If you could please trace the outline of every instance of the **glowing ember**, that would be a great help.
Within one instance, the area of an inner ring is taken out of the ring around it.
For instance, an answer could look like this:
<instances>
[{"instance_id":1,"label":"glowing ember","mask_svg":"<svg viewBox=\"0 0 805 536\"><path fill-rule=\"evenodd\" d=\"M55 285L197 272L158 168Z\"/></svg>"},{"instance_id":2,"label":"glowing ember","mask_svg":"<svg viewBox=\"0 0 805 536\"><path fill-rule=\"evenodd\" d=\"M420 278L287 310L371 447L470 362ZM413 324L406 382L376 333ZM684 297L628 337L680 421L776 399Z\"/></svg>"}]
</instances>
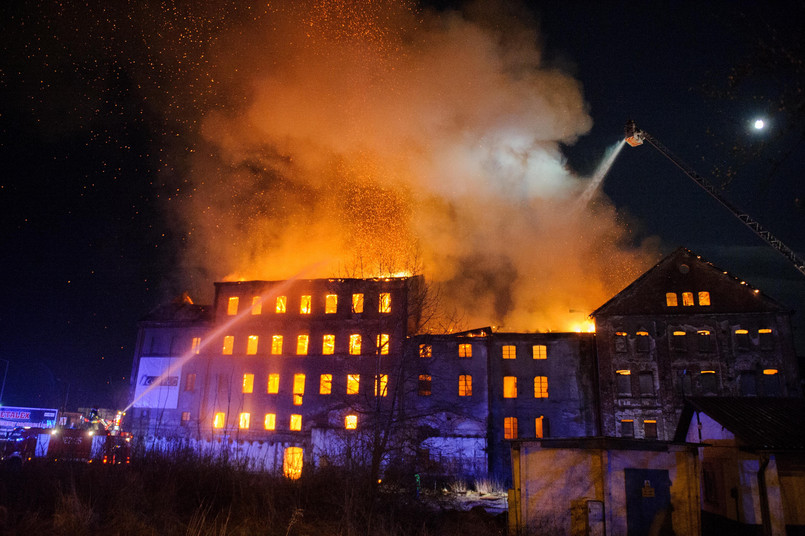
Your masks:
<instances>
[{"instance_id":1,"label":"glowing ember","mask_svg":"<svg viewBox=\"0 0 805 536\"><path fill-rule=\"evenodd\" d=\"M180 224L188 274L202 273L216 280L280 280L318 262L312 277L394 277L422 274L439 289L439 308L462 319L462 327L495 324L523 330L565 330L578 319L569 309L593 310L654 262L653 253L629 247L630 236L601 192L568 170L560 150L592 127L578 81L543 62L535 23L522 13L480 2L465 13L426 11L405 0L351 1L309 1L270 3L259 9L225 11L200 3L177 12L167 9L142 32L160 66L145 90L181 133L182 149L164 162L166 179L178 181L167 208ZM277 313L298 306L276 301ZM365 305L353 299L353 310Z\"/></svg>"}]
</instances>

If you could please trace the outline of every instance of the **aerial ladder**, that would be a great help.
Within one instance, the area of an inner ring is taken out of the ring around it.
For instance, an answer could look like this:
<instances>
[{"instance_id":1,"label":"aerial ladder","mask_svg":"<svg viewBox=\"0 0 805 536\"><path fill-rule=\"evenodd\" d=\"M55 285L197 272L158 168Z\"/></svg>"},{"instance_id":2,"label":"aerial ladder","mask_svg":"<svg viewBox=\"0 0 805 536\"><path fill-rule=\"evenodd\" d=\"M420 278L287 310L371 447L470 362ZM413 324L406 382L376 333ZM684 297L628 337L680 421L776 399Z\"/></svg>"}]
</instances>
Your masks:
<instances>
[{"instance_id":1,"label":"aerial ladder","mask_svg":"<svg viewBox=\"0 0 805 536\"><path fill-rule=\"evenodd\" d=\"M632 147L641 146L645 140L679 168L690 178L726 208L758 236L793 263L796 269L805 276L805 261L792 250L770 232L762 227L757 221L724 198L713 186L686 164L678 158L666 147L655 138L637 127L633 120L628 120L625 127L625 141Z\"/></svg>"}]
</instances>

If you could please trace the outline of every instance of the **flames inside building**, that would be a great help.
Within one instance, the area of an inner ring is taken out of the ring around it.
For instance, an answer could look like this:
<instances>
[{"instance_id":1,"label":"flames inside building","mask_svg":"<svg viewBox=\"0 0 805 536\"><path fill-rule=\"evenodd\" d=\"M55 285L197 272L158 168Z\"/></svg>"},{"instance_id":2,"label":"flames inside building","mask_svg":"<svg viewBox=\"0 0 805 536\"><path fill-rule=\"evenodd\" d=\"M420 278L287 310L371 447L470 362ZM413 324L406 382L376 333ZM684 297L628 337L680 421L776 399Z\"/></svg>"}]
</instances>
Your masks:
<instances>
[{"instance_id":1,"label":"flames inside building","mask_svg":"<svg viewBox=\"0 0 805 536\"><path fill-rule=\"evenodd\" d=\"M363 463L379 475L389 467L410 467L413 471L462 477L511 478L510 442L523 439L604 437L666 441L673 440L686 397L788 397L801 395L790 321L790 311L752 287L681 247L594 311L595 332L505 332L488 326L457 333L418 333L422 277L217 282L212 306L194 304L186 297L155 309L140 322L134 365L130 428L154 448L187 447L235 459L252 467L298 477L304 465Z\"/></svg>"}]
</instances>

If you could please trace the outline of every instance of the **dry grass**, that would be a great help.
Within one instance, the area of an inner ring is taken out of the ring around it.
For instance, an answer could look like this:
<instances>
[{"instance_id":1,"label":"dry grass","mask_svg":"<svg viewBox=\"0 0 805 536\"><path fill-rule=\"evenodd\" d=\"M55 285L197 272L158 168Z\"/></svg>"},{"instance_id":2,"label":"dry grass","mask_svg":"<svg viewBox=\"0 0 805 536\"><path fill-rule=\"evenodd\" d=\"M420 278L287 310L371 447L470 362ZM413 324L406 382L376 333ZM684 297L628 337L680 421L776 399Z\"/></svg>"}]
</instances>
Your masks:
<instances>
[{"instance_id":1,"label":"dry grass","mask_svg":"<svg viewBox=\"0 0 805 536\"><path fill-rule=\"evenodd\" d=\"M220 536L235 535L288 536L327 535L350 536L458 535L465 536L504 534L506 521L490 516L479 518L477 513L439 512L417 499L415 488L408 481L386 482L379 490L369 484L367 475L360 472L348 472L333 467L315 471L306 469L301 479L293 482L276 475L254 473L205 460L185 458L181 460L150 456L128 466L77 465L45 462L30 463L18 471L0 467L0 534L26 534L80 536L100 533L119 536Z\"/></svg>"}]
</instances>

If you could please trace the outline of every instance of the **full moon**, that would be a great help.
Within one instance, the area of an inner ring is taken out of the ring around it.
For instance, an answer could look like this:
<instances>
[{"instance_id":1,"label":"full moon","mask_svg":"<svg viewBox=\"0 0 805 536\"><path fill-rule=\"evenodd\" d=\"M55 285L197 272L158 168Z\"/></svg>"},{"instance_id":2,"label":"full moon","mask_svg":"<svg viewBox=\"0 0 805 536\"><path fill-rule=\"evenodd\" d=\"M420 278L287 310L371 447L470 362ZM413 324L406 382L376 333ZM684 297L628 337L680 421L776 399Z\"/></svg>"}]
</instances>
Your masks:
<instances>
[{"instance_id":1,"label":"full moon","mask_svg":"<svg viewBox=\"0 0 805 536\"><path fill-rule=\"evenodd\" d=\"M765 123L763 119L756 119L754 122L754 127L755 129L760 130L764 128L765 127Z\"/></svg>"}]
</instances>

